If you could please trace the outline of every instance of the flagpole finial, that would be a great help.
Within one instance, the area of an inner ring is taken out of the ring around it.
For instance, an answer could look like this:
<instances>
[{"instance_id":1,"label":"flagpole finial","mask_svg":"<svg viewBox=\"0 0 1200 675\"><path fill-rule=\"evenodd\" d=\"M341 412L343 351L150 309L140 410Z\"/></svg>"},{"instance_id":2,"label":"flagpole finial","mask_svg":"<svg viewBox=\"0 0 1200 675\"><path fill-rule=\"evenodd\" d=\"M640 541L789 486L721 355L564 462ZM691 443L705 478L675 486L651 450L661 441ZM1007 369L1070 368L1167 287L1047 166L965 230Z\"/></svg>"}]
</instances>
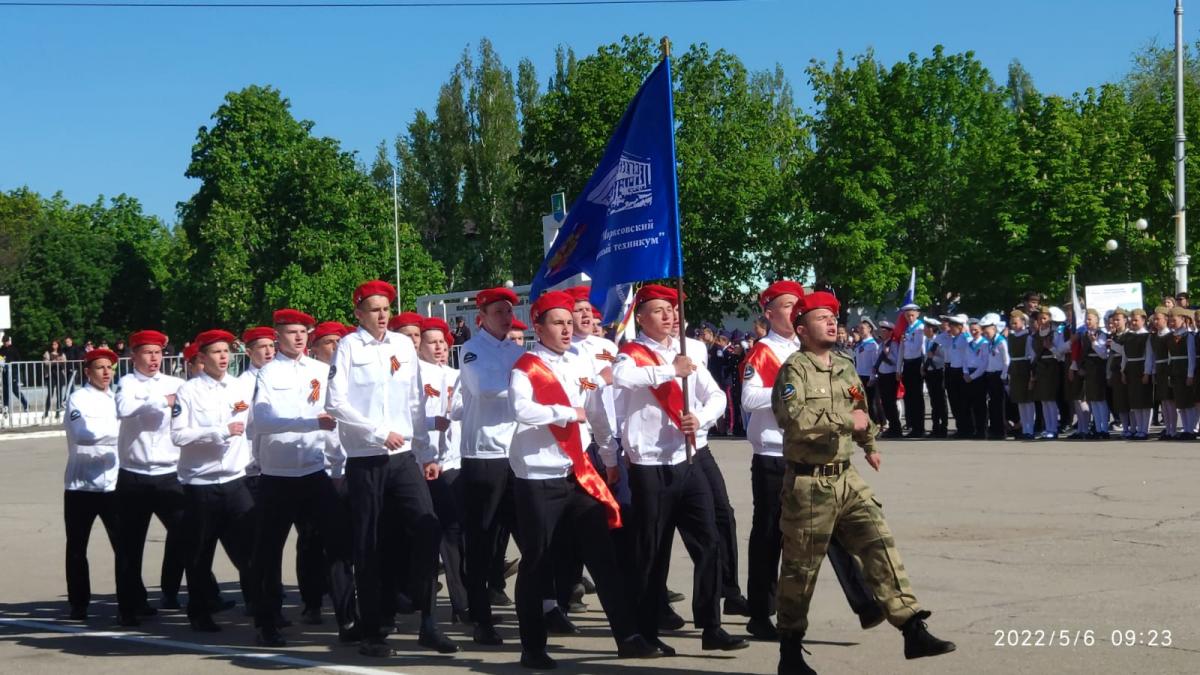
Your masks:
<instances>
[{"instance_id":1,"label":"flagpole finial","mask_svg":"<svg viewBox=\"0 0 1200 675\"><path fill-rule=\"evenodd\" d=\"M660 41L660 49L662 57L665 59L669 57L671 52L671 45L669 37L663 36Z\"/></svg>"}]
</instances>

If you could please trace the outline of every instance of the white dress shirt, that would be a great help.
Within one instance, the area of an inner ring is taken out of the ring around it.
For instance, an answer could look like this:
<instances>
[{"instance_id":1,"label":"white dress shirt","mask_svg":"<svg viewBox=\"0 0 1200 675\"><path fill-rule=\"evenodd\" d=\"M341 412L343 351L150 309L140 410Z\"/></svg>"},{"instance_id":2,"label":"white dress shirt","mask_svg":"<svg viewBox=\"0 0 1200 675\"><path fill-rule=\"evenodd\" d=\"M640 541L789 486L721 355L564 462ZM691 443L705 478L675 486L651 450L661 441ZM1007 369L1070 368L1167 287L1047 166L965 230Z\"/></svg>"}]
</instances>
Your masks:
<instances>
[{"instance_id":1,"label":"white dress shirt","mask_svg":"<svg viewBox=\"0 0 1200 675\"><path fill-rule=\"evenodd\" d=\"M67 401L65 426L68 456L64 477L65 491L112 492L116 487L119 466L118 451L119 424L116 407L116 400L111 388L102 392L88 384L72 392Z\"/></svg>"},{"instance_id":2,"label":"white dress shirt","mask_svg":"<svg viewBox=\"0 0 1200 675\"><path fill-rule=\"evenodd\" d=\"M325 470L327 465L328 434L319 427L318 416L324 413L324 389L329 378L329 366L315 359L302 355L297 359L290 358L281 351L258 371L253 404L253 424L254 436L252 448L256 466L264 476L299 477Z\"/></svg>"},{"instance_id":3,"label":"white dress shirt","mask_svg":"<svg viewBox=\"0 0 1200 675\"><path fill-rule=\"evenodd\" d=\"M985 351L987 355L987 360L984 372L991 373L999 373L1002 379L1006 379L1010 362L1010 357L1008 349L1008 343L1004 336L998 333L994 338L990 339L985 338L981 351Z\"/></svg>"},{"instance_id":4,"label":"white dress shirt","mask_svg":"<svg viewBox=\"0 0 1200 675\"><path fill-rule=\"evenodd\" d=\"M924 322L921 318L907 325L901 340L901 352L904 360L923 359L926 351L926 337L924 334Z\"/></svg>"},{"instance_id":5,"label":"white dress shirt","mask_svg":"<svg viewBox=\"0 0 1200 675\"><path fill-rule=\"evenodd\" d=\"M226 483L243 477L250 458L250 446L247 434L231 435L228 426L234 422L243 422L247 430L253 391L245 380L227 374L219 381L214 379L205 371L180 386L171 421L171 439L180 449L178 472L180 482L186 485L204 485Z\"/></svg>"},{"instance_id":6,"label":"white dress shirt","mask_svg":"<svg viewBox=\"0 0 1200 675\"><path fill-rule=\"evenodd\" d=\"M572 461L559 446L550 429L550 425L564 427L577 419L575 408L585 408L589 423L579 423L581 447L585 452L594 438L602 448L609 448L611 436L595 371L590 354L581 353L573 347L560 355L538 343L532 350L552 371L568 397L570 405L545 405L534 400L533 384L524 372L514 369L511 375L509 397L517 425L509 452L509 461L515 476L522 479L540 480L565 477L572 473Z\"/></svg>"},{"instance_id":7,"label":"white dress shirt","mask_svg":"<svg viewBox=\"0 0 1200 675\"><path fill-rule=\"evenodd\" d=\"M686 460L685 437L660 406L651 389L672 380L682 382L675 375L674 360L678 353L678 340L668 336L666 343L659 343L640 333L636 341L658 355L663 364L655 366L638 366L627 354L619 356L613 369L614 385L627 391L622 398L624 425L621 436L626 454L632 463L644 465L674 465ZM724 414L727 399L705 367L700 367L686 380L690 411L700 422L700 430L696 432L696 448L707 445L707 431ZM601 457L607 466L614 466L616 459L613 449L601 447Z\"/></svg>"},{"instance_id":8,"label":"white dress shirt","mask_svg":"<svg viewBox=\"0 0 1200 675\"><path fill-rule=\"evenodd\" d=\"M179 459L179 449L170 439L171 410L166 397L177 393L184 380L158 372L152 377L147 377L136 370L120 378L116 395L117 414L120 420L118 447L121 468L135 473L147 475L161 475L175 472Z\"/></svg>"},{"instance_id":9,"label":"white dress shirt","mask_svg":"<svg viewBox=\"0 0 1200 675\"><path fill-rule=\"evenodd\" d=\"M508 398L510 375L514 364L525 352L524 348L506 339L497 339L482 327L460 349L460 382L463 397L461 454L463 458L497 459L506 458L516 425Z\"/></svg>"},{"instance_id":10,"label":"white dress shirt","mask_svg":"<svg viewBox=\"0 0 1200 675\"><path fill-rule=\"evenodd\" d=\"M931 367L936 370L942 370L948 362L951 352L951 345L952 337L946 332L938 332L933 338L927 341L927 355Z\"/></svg>"},{"instance_id":11,"label":"white dress shirt","mask_svg":"<svg viewBox=\"0 0 1200 675\"><path fill-rule=\"evenodd\" d=\"M581 336L575 335L572 340L572 347L590 359L600 388L599 392L610 429L617 430L616 405L616 398L619 394L618 390L613 386L605 384L600 374L605 368L612 368L619 350L615 343L605 338L594 335Z\"/></svg>"},{"instance_id":12,"label":"white dress shirt","mask_svg":"<svg viewBox=\"0 0 1200 675\"><path fill-rule=\"evenodd\" d=\"M967 346L963 368L964 374L971 382L983 377L990 359L989 344L986 339L981 336L977 338L968 337Z\"/></svg>"},{"instance_id":13,"label":"white dress shirt","mask_svg":"<svg viewBox=\"0 0 1200 675\"><path fill-rule=\"evenodd\" d=\"M879 354L879 344L874 337L869 337L859 342L855 347L854 352L855 369L857 374L861 377L866 377L870 378L874 376L875 365Z\"/></svg>"},{"instance_id":14,"label":"white dress shirt","mask_svg":"<svg viewBox=\"0 0 1200 675\"><path fill-rule=\"evenodd\" d=\"M349 458L401 453L412 451L420 462L428 462L431 456L425 418L420 409L421 383L417 355L410 337L386 331L382 340L377 340L361 327L340 340L329 376L326 409L337 421L337 428L342 446ZM384 446L390 432L404 437L404 443L398 450L390 451Z\"/></svg>"},{"instance_id":15,"label":"white dress shirt","mask_svg":"<svg viewBox=\"0 0 1200 675\"><path fill-rule=\"evenodd\" d=\"M257 445L257 432L254 428L254 416L252 410L246 429L246 436L251 450L250 457L246 470L246 476L258 476L261 472L258 464ZM250 362L244 371L239 374L238 378L246 383L252 392L256 389L259 369Z\"/></svg>"},{"instance_id":16,"label":"white dress shirt","mask_svg":"<svg viewBox=\"0 0 1200 675\"><path fill-rule=\"evenodd\" d=\"M421 360L420 364L423 387L421 402L425 417L430 440L430 446L435 455L434 459L440 466L443 471L461 468L461 449L462 422L455 419L456 413L462 406L462 397L460 383L460 371L447 365L431 363ZM436 431L435 420L439 417L446 417L450 422L447 431Z\"/></svg>"},{"instance_id":17,"label":"white dress shirt","mask_svg":"<svg viewBox=\"0 0 1200 675\"><path fill-rule=\"evenodd\" d=\"M968 346L969 336L965 331L955 336L951 336L949 341L948 356L948 363L950 368L963 369L967 356L969 352Z\"/></svg>"},{"instance_id":18,"label":"white dress shirt","mask_svg":"<svg viewBox=\"0 0 1200 675\"><path fill-rule=\"evenodd\" d=\"M760 372L747 369L742 373L743 381L741 400L742 411L750 415L747 432L754 454L777 457L782 457L782 434L773 412L771 403L773 384L767 385L763 380ZM787 358L800 349L799 340L794 337L790 339L782 337L772 330L758 342L769 348L775 356L781 367Z\"/></svg>"}]
</instances>

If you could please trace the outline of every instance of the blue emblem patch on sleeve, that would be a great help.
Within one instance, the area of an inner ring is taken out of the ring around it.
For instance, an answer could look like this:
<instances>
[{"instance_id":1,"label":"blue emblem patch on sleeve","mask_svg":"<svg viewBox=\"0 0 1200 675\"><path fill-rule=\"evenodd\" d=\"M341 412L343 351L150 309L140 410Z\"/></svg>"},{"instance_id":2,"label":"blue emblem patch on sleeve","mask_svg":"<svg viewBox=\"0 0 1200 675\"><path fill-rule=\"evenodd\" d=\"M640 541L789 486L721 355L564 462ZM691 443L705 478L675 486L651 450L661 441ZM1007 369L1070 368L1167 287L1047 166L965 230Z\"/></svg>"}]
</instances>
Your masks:
<instances>
[{"instance_id":1,"label":"blue emblem patch on sleeve","mask_svg":"<svg viewBox=\"0 0 1200 675\"><path fill-rule=\"evenodd\" d=\"M181 404L177 402L172 405L172 418L180 416L182 412Z\"/></svg>"},{"instance_id":2,"label":"blue emblem patch on sleeve","mask_svg":"<svg viewBox=\"0 0 1200 675\"><path fill-rule=\"evenodd\" d=\"M463 358L463 363L471 363L477 359L477 355L471 352L467 352Z\"/></svg>"},{"instance_id":3,"label":"blue emblem patch on sleeve","mask_svg":"<svg viewBox=\"0 0 1200 675\"><path fill-rule=\"evenodd\" d=\"M755 370L753 366L749 364L747 364L744 371L744 379L749 380L753 378L755 374Z\"/></svg>"},{"instance_id":4,"label":"blue emblem patch on sleeve","mask_svg":"<svg viewBox=\"0 0 1200 675\"><path fill-rule=\"evenodd\" d=\"M781 396L782 400L789 400L795 397L796 391L792 384L788 383L783 388Z\"/></svg>"},{"instance_id":5,"label":"blue emblem patch on sleeve","mask_svg":"<svg viewBox=\"0 0 1200 675\"><path fill-rule=\"evenodd\" d=\"M81 413L77 410L73 410L68 418L73 421L77 420L81 417Z\"/></svg>"},{"instance_id":6,"label":"blue emblem patch on sleeve","mask_svg":"<svg viewBox=\"0 0 1200 675\"><path fill-rule=\"evenodd\" d=\"M328 379L331 380L333 379L336 373L336 366L334 365L330 365L329 376L328 374Z\"/></svg>"}]
</instances>

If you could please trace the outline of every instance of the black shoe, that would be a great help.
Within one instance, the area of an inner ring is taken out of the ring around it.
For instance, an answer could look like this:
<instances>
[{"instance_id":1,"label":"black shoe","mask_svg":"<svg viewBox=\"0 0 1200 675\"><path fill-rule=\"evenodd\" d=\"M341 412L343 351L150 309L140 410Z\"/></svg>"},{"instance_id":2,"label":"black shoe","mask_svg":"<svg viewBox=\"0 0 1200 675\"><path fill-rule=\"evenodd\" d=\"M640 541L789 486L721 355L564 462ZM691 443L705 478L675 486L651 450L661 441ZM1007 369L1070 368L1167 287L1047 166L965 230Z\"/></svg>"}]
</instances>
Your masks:
<instances>
[{"instance_id":1,"label":"black shoe","mask_svg":"<svg viewBox=\"0 0 1200 675\"><path fill-rule=\"evenodd\" d=\"M591 579L586 576L581 576L581 582L584 588L585 594L596 594L596 587L594 583Z\"/></svg>"},{"instance_id":2,"label":"black shoe","mask_svg":"<svg viewBox=\"0 0 1200 675\"><path fill-rule=\"evenodd\" d=\"M677 613L672 609L669 608L661 613L658 621L658 629L672 631L682 629L686 624L685 620Z\"/></svg>"},{"instance_id":3,"label":"black shoe","mask_svg":"<svg viewBox=\"0 0 1200 675\"><path fill-rule=\"evenodd\" d=\"M659 653L658 649L639 634L635 634L618 643L618 658L636 658L641 659L658 657Z\"/></svg>"},{"instance_id":4,"label":"black shoe","mask_svg":"<svg viewBox=\"0 0 1200 675\"><path fill-rule=\"evenodd\" d=\"M277 648L286 646L286 642L282 635L277 628L272 627L268 628L264 627L257 630L256 642L257 646Z\"/></svg>"},{"instance_id":5,"label":"black shoe","mask_svg":"<svg viewBox=\"0 0 1200 675\"><path fill-rule=\"evenodd\" d=\"M667 591L667 599L668 603L677 603L686 600L686 595L669 589Z\"/></svg>"},{"instance_id":6,"label":"black shoe","mask_svg":"<svg viewBox=\"0 0 1200 675\"><path fill-rule=\"evenodd\" d=\"M446 654L455 653L459 651L457 643L448 637L437 628L433 628L429 630L422 630L419 636L418 643L420 646L437 651L439 653Z\"/></svg>"},{"instance_id":7,"label":"black shoe","mask_svg":"<svg viewBox=\"0 0 1200 675\"><path fill-rule=\"evenodd\" d=\"M489 592L489 601L492 606L506 607L511 606L513 602L503 589L491 589Z\"/></svg>"},{"instance_id":8,"label":"black shoe","mask_svg":"<svg viewBox=\"0 0 1200 675\"><path fill-rule=\"evenodd\" d=\"M505 560L503 570L503 578L506 579L510 578L515 575L518 571L520 559L518 558L511 560Z\"/></svg>"},{"instance_id":9,"label":"black shoe","mask_svg":"<svg viewBox=\"0 0 1200 675\"><path fill-rule=\"evenodd\" d=\"M301 616L301 622L306 625L321 625L323 621L320 607L308 607L303 610Z\"/></svg>"},{"instance_id":10,"label":"black shoe","mask_svg":"<svg viewBox=\"0 0 1200 675\"><path fill-rule=\"evenodd\" d=\"M749 647L749 642L742 638L730 636L723 628L718 627L704 629L702 636L702 649L708 651L714 650L729 651L737 650Z\"/></svg>"},{"instance_id":11,"label":"black shoe","mask_svg":"<svg viewBox=\"0 0 1200 675\"><path fill-rule=\"evenodd\" d=\"M748 633L755 639L763 641L778 641L780 635L769 617L760 619L751 618L746 627Z\"/></svg>"},{"instance_id":12,"label":"black shoe","mask_svg":"<svg viewBox=\"0 0 1200 675\"><path fill-rule=\"evenodd\" d=\"M926 434L923 430L915 430L908 432L905 436L905 438L913 439L917 439L924 438Z\"/></svg>"},{"instance_id":13,"label":"black shoe","mask_svg":"<svg viewBox=\"0 0 1200 675\"><path fill-rule=\"evenodd\" d=\"M88 618L87 606L75 606L71 608L67 618L71 621L86 621Z\"/></svg>"},{"instance_id":14,"label":"black shoe","mask_svg":"<svg viewBox=\"0 0 1200 675\"><path fill-rule=\"evenodd\" d=\"M361 642L358 651L360 655L376 658L384 658L392 656L394 653L389 644L382 637L374 637L376 638L365 639Z\"/></svg>"},{"instance_id":15,"label":"black shoe","mask_svg":"<svg viewBox=\"0 0 1200 675\"><path fill-rule=\"evenodd\" d=\"M877 605L873 605L869 610L859 613L860 625L863 630L867 630L881 624L885 618L883 611Z\"/></svg>"},{"instance_id":16,"label":"black shoe","mask_svg":"<svg viewBox=\"0 0 1200 675\"><path fill-rule=\"evenodd\" d=\"M533 652L523 652L520 659L521 666L536 670L551 670L556 668L556 663L545 651Z\"/></svg>"},{"instance_id":17,"label":"black shoe","mask_svg":"<svg viewBox=\"0 0 1200 675\"><path fill-rule=\"evenodd\" d=\"M118 613L118 625L122 627L138 627L141 623L135 614L131 613Z\"/></svg>"},{"instance_id":18,"label":"black shoe","mask_svg":"<svg viewBox=\"0 0 1200 675\"><path fill-rule=\"evenodd\" d=\"M179 610L181 607L177 595L163 595L160 601L160 609L165 610Z\"/></svg>"},{"instance_id":19,"label":"black shoe","mask_svg":"<svg viewBox=\"0 0 1200 675\"><path fill-rule=\"evenodd\" d=\"M190 623L191 629L196 632L200 632L213 633L222 631L220 626L215 623L211 616L204 615L199 617L191 618Z\"/></svg>"},{"instance_id":20,"label":"black shoe","mask_svg":"<svg viewBox=\"0 0 1200 675\"><path fill-rule=\"evenodd\" d=\"M806 651L803 647L802 634L801 635L782 637L780 644L780 658L777 671L778 675L816 675L816 671L811 668L804 660L804 655Z\"/></svg>"},{"instance_id":21,"label":"black shoe","mask_svg":"<svg viewBox=\"0 0 1200 675\"><path fill-rule=\"evenodd\" d=\"M362 632L355 622L350 623L339 627L338 636L338 641L343 644L350 644L362 641Z\"/></svg>"},{"instance_id":22,"label":"black shoe","mask_svg":"<svg viewBox=\"0 0 1200 675\"><path fill-rule=\"evenodd\" d=\"M724 615L750 617L748 601L744 595L738 594L738 595L726 598L724 602Z\"/></svg>"},{"instance_id":23,"label":"black shoe","mask_svg":"<svg viewBox=\"0 0 1200 675\"><path fill-rule=\"evenodd\" d=\"M560 608L557 607L544 614L545 625L547 632L552 635L573 635L582 633L567 617Z\"/></svg>"},{"instance_id":24,"label":"black shoe","mask_svg":"<svg viewBox=\"0 0 1200 675\"><path fill-rule=\"evenodd\" d=\"M904 651L906 659L913 659L944 654L954 651L957 647L954 643L936 638L928 632L927 627L924 620L929 617L931 613L927 611L921 611L915 616L908 620L901 628L904 638Z\"/></svg>"},{"instance_id":25,"label":"black shoe","mask_svg":"<svg viewBox=\"0 0 1200 675\"><path fill-rule=\"evenodd\" d=\"M135 613L140 617L156 616L159 611L147 603L145 603L136 609Z\"/></svg>"},{"instance_id":26,"label":"black shoe","mask_svg":"<svg viewBox=\"0 0 1200 675\"><path fill-rule=\"evenodd\" d=\"M674 657L676 654L676 650L665 643L660 639L656 637L648 641L657 650L659 654L665 657Z\"/></svg>"},{"instance_id":27,"label":"black shoe","mask_svg":"<svg viewBox=\"0 0 1200 675\"><path fill-rule=\"evenodd\" d=\"M492 625L484 622L476 623L473 633L473 641L478 644L488 646L498 646L503 644L503 640Z\"/></svg>"},{"instance_id":28,"label":"black shoe","mask_svg":"<svg viewBox=\"0 0 1200 675\"><path fill-rule=\"evenodd\" d=\"M451 624L473 625L474 623L470 618L468 611L458 610L452 610L451 615Z\"/></svg>"}]
</instances>

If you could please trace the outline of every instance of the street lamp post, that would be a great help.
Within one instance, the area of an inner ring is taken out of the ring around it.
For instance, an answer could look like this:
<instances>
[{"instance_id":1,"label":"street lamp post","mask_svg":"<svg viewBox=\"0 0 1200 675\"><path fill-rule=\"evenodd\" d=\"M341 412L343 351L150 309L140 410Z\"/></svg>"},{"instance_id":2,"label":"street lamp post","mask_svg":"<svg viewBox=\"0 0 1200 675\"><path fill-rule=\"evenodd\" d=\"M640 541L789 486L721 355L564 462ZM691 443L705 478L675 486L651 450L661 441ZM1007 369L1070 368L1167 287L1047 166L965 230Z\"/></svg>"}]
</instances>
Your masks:
<instances>
[{"instance_id":1,"label":"street lamp post","mask_svg":"<svg viewBox=\"0 0 1200 675\"><path fill-rule=\"evenodd\" d=\"M400 282L399 242L398 219L398 177L395 165L392 166L393 180L393 184L394 238L395 270L395 277L397 292L396 300L397 304L396 311L398 312L402 311L401 305Z\"/></svg>"},{"instance_id":2,"label":"street lamp post","mask_svg":"<svg viewBox=\"0 0 1200 675\"><path fill-rule=\"evenodd\" d=\"M1176 231L1175 270L1176 293L1186 292L1188 288L1188 259L1186 241L1185 165L1186 139L1184 128L1184 69L1183 16L1182 0L1176 0L1175 13L1175 96L1176 130L1174 141L1175 145L1175 209Z\"/></svg>"}]
</instances>

